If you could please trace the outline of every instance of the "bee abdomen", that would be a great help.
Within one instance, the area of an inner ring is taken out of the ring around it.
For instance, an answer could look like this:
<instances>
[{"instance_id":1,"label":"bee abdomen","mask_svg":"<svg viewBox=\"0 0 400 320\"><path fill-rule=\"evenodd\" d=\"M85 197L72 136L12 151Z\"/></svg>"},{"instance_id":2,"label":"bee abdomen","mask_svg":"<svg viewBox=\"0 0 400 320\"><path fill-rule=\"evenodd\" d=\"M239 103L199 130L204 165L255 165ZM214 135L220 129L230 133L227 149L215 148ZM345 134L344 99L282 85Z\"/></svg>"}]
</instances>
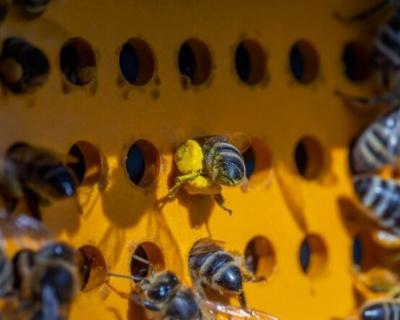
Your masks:
<instances>
[{"instance_id":1,"label":"bee abdomen","mask_svg":"<svg viewBox=\"0 0 400 320\"><path fill-rule=\"evenodd\" d=\"M391 228L395 231L400 230L400 186L393 180L384 180L377 176L358 176L353 179L353 183L355 191L363 206L364 207L369 210L372 215L382 227L387 227Z\"/></svg>"},{"instance_id":2,"label":"bee abdomen","mask_svg":"<svg viewBox=\"0 0 400 320\"><path fill-rule=\"evenodd\" d=\"M398 127L398 120L400 116L400 108L397 107L377 120L366 129L359 137L353 146L350 152L350 160L352 168L355 173L362 173L373 172L386 165L393 163L399 155L400 151L400 146L399 142L400 138L400 131Z\"/></svg>"},{"instance_id":3,"label":"bee abdomen","mask_svg":"<svg viewBox=\"0 0 400 320\"><path fill-rule=\"evenodd\" d=\"M361 315L362 320L400 320L400 304L395 302L377 302L379 303L374 303L367 306L362 310Z\"/></svg>"},{"instance_id":4,"label":"bee abdomen","mask_svg":"<svg viewBox=\"0 0 400 320\"><path fill-rule=\"evenodd\" d=\"M391 18L388 23L384 25L379 34L376 40L375 46L377 53L385 59L389 65L396 66L400 66L400 11L397 11Z\"/></svg>"},{"instance_id":5,"label":"bee abdomen","mask_svg":"<svg viewBox=\"0 0 400 320\"><path fill-rule=\"evenodd\" d=\"M198 320L202 319L201 311L195 297L193 293L190 289L182 289L177 292L171 300L166 309L164 315L161 319L180 320Z\"/></svg>"}]
</instances>

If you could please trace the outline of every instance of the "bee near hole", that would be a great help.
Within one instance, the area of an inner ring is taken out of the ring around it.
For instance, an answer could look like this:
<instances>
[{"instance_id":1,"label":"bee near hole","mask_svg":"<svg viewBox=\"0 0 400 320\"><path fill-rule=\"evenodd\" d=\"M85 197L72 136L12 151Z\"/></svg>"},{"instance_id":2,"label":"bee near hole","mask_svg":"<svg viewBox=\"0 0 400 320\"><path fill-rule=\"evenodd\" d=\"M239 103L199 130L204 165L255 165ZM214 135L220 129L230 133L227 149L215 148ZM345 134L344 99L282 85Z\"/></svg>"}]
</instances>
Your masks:
<instances>
[{"instance_id":1,"label":"bee near hole","mask_svg":"<svg viewBox=\"0 0 400 320\"><path fill-rule=\"evenodd\" d=\"M97 148L90 143L86 141L79 141L70 148L68 155L67 166L72 169L75 174L80 185L91 185L96 183L102 178L105 165L105 160L104 158Z\"/></svg>"},{"instance_id":2,"label":"bee near hole","mask_svg":"<svg viewBox=\"0 0 400 320\"><path fill-rule=\"evenodd\" d=\"M301 83L306 84L310 83L315 80L318 75L320 66L318 54L314 47L309 41L305 40L299 40L294 44L290 50L289 57L289 62L291 73L295 80Z\"/></svg>"},{"instance_id":3,"label":"bee near hole","mask_svg":"<svg viewBox=\"0 0 400 320\"><path fill-rule=\"evenodd\" d=\"M266 70L266 56L264 50L260 44L256 41L251 39L247 39L240 42L235 51L234 58L236 72L240 80L245 83L249 85L254 85L259 83L265 78Z\"/></svg>"},{"instance_id":4,"label":"bee near hole","mask_svg":"<svg viewBox=\"0 0 400 320\"><path fill-rule=\"evenodd\" d=\"M299 260L302 271L310 277L312 278L321 275L325 269L328 259L328 255L327 248L323 239L319 235L315 234L309 234L302 242L299 251Z\"/></svg>"},{"instance_id":5,"label":"bee near hole","mask_svg":"<svg viewBox=\"0 0 400 320\"><path fill-rule=\"evenodd\" d=\"M165 265L164 258L161 250L158 246L151 242L146 241L140 244L136 247L132 255L130 266L130 274L134 277L134 281L137 282L147 277L150 273L150 271L159 271L164 269Z\"/></svg>"},{"instance_id":6,"label":"bee near hole","mask_svg":"<svg viewBox=\"0 0 400 320\"><path fill-rule=\"evenodd\" d=\"M124 77L130 84L135 85L141 86L147 84L152 78L154 74L155 68L155 63L153 53L149 45L144 40L137 38L132 38L125 43L122 48L120 52L119 59L119 63L121 72Z\"/></svg>"},{"instance_id":7,"label":"bee near hole","mask_svg":"<svg viewBox=\"0 0 400 320\"><path fill-rule=\"evenodd\" d=\"M84 39L76 37L69 40L62 47L60 54L60 64L61 70L67 80L71 83L78 86L83 86L91 82L95 78L96 70L96 56L90 44Z\"/></svg>"},{"instance_id":8,"label":"bee near hole","mask_svg":"<svg viewBox=\"0 0 400 320\"><path fill-rule=\"evenodd\" d=\"M3 49L0 60L0 75L5 85L14 93L19 94L31 91L38 87L43 85L47 79L50 69L49 61L43 51L24 40L20 38L11 37L6 39L3 44Z\"/></svg>"},{"instance_id":9,"label":"bee near hole","mask_svg":"<svg viewBox=\"0 0 400 320\"><path fill-rule=\"evenodd\" d=\"M187 77L190 81L190 85L200 85L206 82L209 78L211 73L212 65L212 60L210 52L205 43L198 39L191 38L185 41L181 46L179 50L178 56L178 60L179 70L182 76Z\"/></svg>"},{"instance_id":10,"label":"bee near hole","mask_svg":"<svg viewBox=\"0 0 400 320\"><path fill-rule=\"evenodd\" d=\"M275 251L270 241L266 238L262 236L257 236L249 241L245 249L245 260L247 268L251 271L258 277L266 279L272 274L276 266L276 260Z\"/></svg>"},{"instance_id":11,"label":"bee near hole","mask_svg":"<svg viewBox=\"0 0 400 320\"><path fill-rule=\"evenodd\" d=\"M98 287L102 285L105 281L107 277L107 269L105 260L102 254L96 247L89 245L84 245L78 249L77 253L79 270L82 281L82 285L81 290L85 291L89 291Z\"/></svg>"},{"instance_id":12,"label":"bee near hole","mask_svg":"<svg viewBox=\"0 0 400 320\"><path fill-rule=\"evenodd\" d=\"M362 43L355 41L351 41L345 45L343 51L341 60L342 60L345 76L351 81L356 83L361 82L365 80L370 76L371 72L371 58L370 54L368 50Z\"/></svg>"},{"instance_id":13,"label":"bee near hole","mask_svg":"<svg viewBox=\"0 0 400 320\"><path fill-rule=\"evenodd\" d=\"M155 183L157 179L159 173L160 163L160 159L158 151L154 145L150 142L143 139L141 139L132 144L127 153L125 160L125 166L126 172L130 180L136 185L140 187L147 187Z\"/></svg>"},{"instance_id":14,"label":"bee near hole","mask_svg":"<svg viewBox=\"0 0 400 320\"><path fill-rule=\"evenodd\" d=\"M308 180L312 180L317 178L322 172L324 165L324 154L321 146L319 142L314 138L310 136L305 136L296 144L294 154L294 158L296 167L299 174L304 178Z\"/></svg>"}]
</instances>

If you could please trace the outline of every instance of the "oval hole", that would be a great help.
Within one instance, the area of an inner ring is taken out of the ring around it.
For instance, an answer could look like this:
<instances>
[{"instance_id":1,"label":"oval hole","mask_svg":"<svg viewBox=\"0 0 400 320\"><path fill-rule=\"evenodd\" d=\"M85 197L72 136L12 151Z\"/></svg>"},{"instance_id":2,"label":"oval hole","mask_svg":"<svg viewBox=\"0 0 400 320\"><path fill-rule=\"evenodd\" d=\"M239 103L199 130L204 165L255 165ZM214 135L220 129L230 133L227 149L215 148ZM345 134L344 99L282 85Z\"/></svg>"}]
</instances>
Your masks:
<instances>
[{"instance_id":1,"label":"oval hole","mask_svg":"<svg viewBox=\"0 0 400 320\"><path fill-rule=\"evenodd\" d=\"M315 234L309 235L302 241L299 252L299 257L301 268L305 274L311 277L317 276L321 274L324 269L326 265L328 256L326 246L323 240L320 236Z\"/></svg>"},{"instance_id":2,"label":"oval hole","mask_svg":"<svg viewBox=\"0 0 400 320\"><path fill-rule=\"evenodd\" d=\"M60 63L61 71L69 82L75 85L80 86L86 85L94 79L96 70L96 59L95 54L90 44L85 40L81 38L72 38L63 45L60 55Z\"/></svg>"},{"instance_id":3,"label":"oval hole","mask_svg":"<svg viewBox=\"0 0 400 320\"><path fill-rule=\"evenodd\" d=\"M130 271L132 276L136 277L136 282L140 281L140 279L149 276L149 272L152 268L156 271L163 270L165 266L164 261L163 254L158 246L151 242L144 242L139 245L135 249L131 259L130 267ZM135 256L137 256L144 260L136 259ZM147 261L148 263L144 262Z\"/></svg>"},{"instance_id":4,"label":"oval hole","mask_svg":"<svg viewBox=\"0 0 400 320\"><path fill-rule=\"evenodd\" d=\"M312 44L306 40L298 40L292 47L290 51L289 59L290 65L290 69L293 76L298 82L306 84L312 82L317 77L319 70L319 58L317 52Z\"/></svg>"},{"instance_id":5,"label":"oval hole","mask_svg":"<svg viewBox=\"0 0 400 320\"><path fill-rule=\"evenodd\" d=\"M91 290L100 286L104 283L107 277L107 269L105 260L103 256L99 250L95 247L90 245L85 245L80 247L77 252L79 269L82 281L82 290L87 291Z\"/></svg>"},{"instance_id":6,"label":"oval hole","mask_svg":"<svg viewBox=\"0 0 400 320\"><path fill-rule=\"evenodd\" d=\"M240 42L235 51L235 66L238 77L239 76L240 80L249 85L254 85L261 82L264 78L266 71L266 56L264 51L260 44L254 40L247 39Z\"/></svg>"},{"instance_id":7,"label":"oval hole","mask_svg":"<svg viewBox=\"0 0 400 320\"><path fill-rule=\"evenodd\" d=\"M155 68L154 57L151 49L149 45L144 40L137 38L132 38L125 43L122 48L119 57L119 63L121 72L124 77L130 84L137 85L144 85L148 83L152 78L154 73Z\"/></svg>"},{"instance_id":8,"label":"oval hole","mask_svg":"<svg viewBox=\"0 0 400 320\"><path fill-rule=\"evenodd\" d=\"M189 78L192 85L199 85L205 83L208 79L210 75L212 66L212 62L211 55L208 48L205 43L200 40L192 38L185 41L180 48L178 58L179 70L182 76Z\"/></svg>"},{"instance_id":9,"label":"oval hole","mask_svg":"<svg viewBox=\"0 0 400 320\"><path fill-rule=\"evenodd\" d=\"M270 241L266 238L261 236L257 236L252 239L247 245L245 249L245 260L247 268L254 273L257 277L261 278L266 279L272 274L274 270L276 265L276 261L275 252L273 247Z\"/></svg>"},{"instance_id":10,"label":"oval hole","mask_svg":"<svg viewBox=\"0 0 400 320\"><path fill-rule=\"evenodd\" d=\"M322 148L320 144L317 140L310 136L306 136L301 139L296 145L294 155L296 167L299 174L304 178L310 180L317 178L321 173L323 168L324 160L324 156Z\"/></svg>"},{"instance_id":11,"label":"oval hole","mask_svg":"<svg viewBox=\"0 0 400 320\"><path fill-rule=\"evenodd\" d=\"M367 79L371 72L370 54L367 48L362 44L356 41L351 41L345 45L342 55L342 62L344 66L344 71L346 76L350 81L355 82L361 82Z\"/></svg>"},{"instance_id":12,"label":"oval hole","mask_svg":"<svg viewBox=\"0 0 400 320\"><path fill-rule=\"evenodd\" d=\"M146 140L141 139L136 142L129 148L125 161L126 170L128 175L130 179L134 184L139 186L144 187L148 186L152 184L156 181L159 171L160 161L158 152L154 145L150 142Z\"/></svg>"},{"instance_id":13,"label":"oval hole","mask_svg":"<svg viewBox=\"0 0 400 320\"><path fill-rule=\"evenodd\" d=\"M75 175L78 180L79 184L93 184L99 181L103 173L104 161L103 157L96 147L95 147L90 143L86 141L79 141L73 145L69 151L67 165L69 167L74 171Z\"/></svg>"}]
</instances>

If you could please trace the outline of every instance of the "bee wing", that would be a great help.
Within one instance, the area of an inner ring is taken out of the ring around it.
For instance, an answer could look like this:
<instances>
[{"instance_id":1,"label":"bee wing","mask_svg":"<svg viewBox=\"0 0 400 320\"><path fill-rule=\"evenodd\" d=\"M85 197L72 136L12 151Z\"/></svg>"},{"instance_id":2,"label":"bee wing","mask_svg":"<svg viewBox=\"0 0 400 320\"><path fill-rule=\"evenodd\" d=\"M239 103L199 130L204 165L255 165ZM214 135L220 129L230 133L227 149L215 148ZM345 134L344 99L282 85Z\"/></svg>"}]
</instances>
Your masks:
<instances>
[{"instance_id":1,"label":"bee wing","mask_svg":"<svg viewBox=\"0 0 400 320\"><path fill-rule=\"evenodd\" d=\"M252 143L252 139L249 135L242 133L238 132L236 133L228 134L227 137L229 142L235 146L242 154L244 153L251 147Z\"/></svg>"},{"instance_id":2,"label":"bee wing","mask_svg":"<svg viewBox=\"0 0 400 320\"><path fill-rule=\"evenodd\" d=\"M230 317L228 319L246 319L267 320L278 320L278 318L270 314L252 309L246 309L239 307L228 305L223 304L206 300L201 301L202 309L213 317L214 317L218 314L222 314Z\"/></svg>"},{"instance_id":3,"label":"bee wing","mask_svg":"<svg viewBox=\"0 0 400 320\"><path fill-rule=\"evenodd\" d=\"M305 216L305 205L302 191L302 187L301 182L298 177L282 164L278 164L275 170L275 175L276 177L286 204L295 221L301 230L307 234L308 228Z\"/></svg>"}]
</instances>

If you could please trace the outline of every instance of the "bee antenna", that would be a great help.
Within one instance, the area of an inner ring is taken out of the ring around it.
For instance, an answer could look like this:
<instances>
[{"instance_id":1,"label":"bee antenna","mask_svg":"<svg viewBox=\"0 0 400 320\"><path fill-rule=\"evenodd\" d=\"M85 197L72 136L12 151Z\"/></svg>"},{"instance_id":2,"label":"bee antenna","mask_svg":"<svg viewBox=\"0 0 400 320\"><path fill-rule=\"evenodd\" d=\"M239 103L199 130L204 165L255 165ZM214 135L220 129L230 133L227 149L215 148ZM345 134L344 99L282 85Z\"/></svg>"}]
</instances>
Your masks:
<instances>
[{"instance_id":1,"label":"bee antenna","mask_svg":"<svg viewBox=\"0 0 400 320\"><path fill-rule=\"evenodd\" d=\"M113 273L108 272L110 273L106 274L110 277L114 277L126 279L137 281L140 281L144 279L146 277L142 277L130 275L125 275Z\"/></svg>"},{"instance_id":2,"label":"bee antenna","mask_svg":"<svg viewBox=\"0 0 400 320\"><path fill-rule=\"evenodd\" d=\"M153 266L153 264L147 260L135 254L131 257L134 259L147 265L152 266Z\"/></svg>"}]
</instances>

